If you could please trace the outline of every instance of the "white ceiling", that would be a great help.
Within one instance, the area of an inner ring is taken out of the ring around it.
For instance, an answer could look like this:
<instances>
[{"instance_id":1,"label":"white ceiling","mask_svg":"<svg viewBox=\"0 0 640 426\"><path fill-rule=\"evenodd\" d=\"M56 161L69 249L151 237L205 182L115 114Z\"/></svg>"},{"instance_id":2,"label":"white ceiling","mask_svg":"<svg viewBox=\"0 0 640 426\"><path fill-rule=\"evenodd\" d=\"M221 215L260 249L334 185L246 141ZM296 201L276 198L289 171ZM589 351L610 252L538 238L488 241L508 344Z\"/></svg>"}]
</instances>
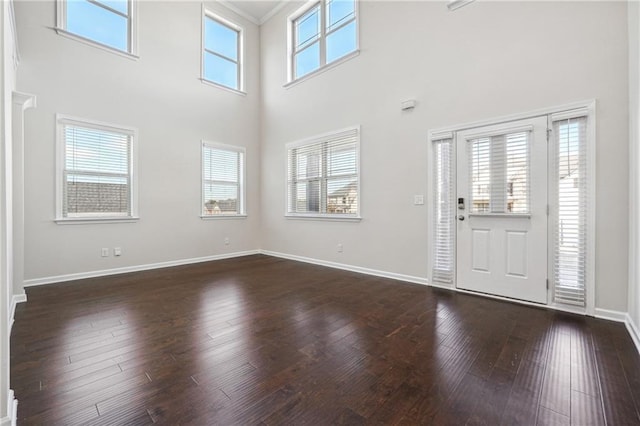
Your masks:
<instances>
[{"instance_id":1,"label":"white ceiling","mask_svg":"<svg viewBox=\"0 0 640 426\"><path fill-rule=\"evenodd\" d=\"M220 3L242 16L259 25L265 22L279 10L288 3L284 0L220 0Z\"/></svg>"}]
</instances>

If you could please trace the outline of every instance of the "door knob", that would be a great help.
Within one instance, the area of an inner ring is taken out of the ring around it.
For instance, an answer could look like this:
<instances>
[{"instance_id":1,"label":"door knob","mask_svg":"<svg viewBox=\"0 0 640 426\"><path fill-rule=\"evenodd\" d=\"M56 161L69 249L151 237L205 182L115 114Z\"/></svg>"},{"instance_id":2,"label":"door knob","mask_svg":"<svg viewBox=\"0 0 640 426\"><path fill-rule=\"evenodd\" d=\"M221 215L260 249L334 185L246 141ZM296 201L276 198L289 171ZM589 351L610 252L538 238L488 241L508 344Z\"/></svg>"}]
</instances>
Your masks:
<instances>
[{"instance_id":1,"label":"door knob","mask_svg":"<svg viewBox=\"0 0 640 426\"><path fill-rule=\"evenodd\" d=\"M458 220L463 221L464 221L465 218L464 215L459 215L458 218Z\"/></svg>"}]
</instances>

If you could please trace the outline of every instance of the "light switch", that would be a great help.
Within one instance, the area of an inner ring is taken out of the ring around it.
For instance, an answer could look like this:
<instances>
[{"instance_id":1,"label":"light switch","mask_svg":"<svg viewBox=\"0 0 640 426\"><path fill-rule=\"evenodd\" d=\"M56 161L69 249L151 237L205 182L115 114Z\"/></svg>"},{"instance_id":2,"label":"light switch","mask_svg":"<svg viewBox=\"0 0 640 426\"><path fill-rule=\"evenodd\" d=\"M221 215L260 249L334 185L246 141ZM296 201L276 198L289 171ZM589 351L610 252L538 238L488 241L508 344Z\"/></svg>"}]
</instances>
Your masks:
<instances>
[{"instance_id":1,"label":"light switch","mask_svg":"<svg viewBox=\"0 0 640 426\"><path fill-rule=\"evenodd\" d=\"M424 195L414 195L414 205L424 205Z\"/></svg>"}]
</instances>

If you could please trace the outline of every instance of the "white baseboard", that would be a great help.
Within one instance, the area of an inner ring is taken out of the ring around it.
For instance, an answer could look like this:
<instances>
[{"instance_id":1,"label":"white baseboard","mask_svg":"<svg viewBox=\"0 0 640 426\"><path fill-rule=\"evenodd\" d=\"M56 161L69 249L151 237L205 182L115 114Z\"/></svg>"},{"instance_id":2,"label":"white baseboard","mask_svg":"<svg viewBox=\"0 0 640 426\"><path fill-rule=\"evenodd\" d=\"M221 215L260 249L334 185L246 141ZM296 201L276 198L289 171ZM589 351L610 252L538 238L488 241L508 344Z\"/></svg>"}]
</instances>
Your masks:
<instances>
[{"instance_id":1,"label":"white baseboard","mask_svg":"<svg viewBox=\"0 0 640 426\"><path fill-rule=\"evenodd\" d=\"M61 275L25 280L23 285L26 287L36 286L76 280L135 272L163 268L205 262L246 256L251 255L260 254L261 250L250 250L248 251L238 252L194 258L140 265L118 268Z\"/></svg>"},{"instance_id":2,"label":"white baseboard","mask_svg":"<svg viewBox=\"0 0 640 426\"><path fill-rule=\"evenodd\" d=\"M12 325L13 325L15 317L15 310L18 303L22 303L27 301L27 297L26 294L20 294L18 295L13 295L11 300L10 311L9 321L8 328L9 336L11 333Z\"/></svg>"},{"instance_id":3,"label":"white baseboard","mask_svg":"<svg viewBox=\"0 0 640 426\"><path fill-rule=\"evenodd\" d=\"M609 320L619 322L625 322L627 314L626 312L616 311L599 308L595 308L595 317L597 318Z\"/></svg>"},{"instance_id":4,"label":"white baseboard","mask_svg":"<svg viewBox=\"0 0 640 426\"><path fill-rule=\"evenodd\" d=\"M261 254L297 261L338 269L386 278L409 282L424 285L429 285L428 281L426 278L407 275L384 271L367 268L345 264L300 256L265 250L261 250Z\"/></svg>"},{"instance_id":5,"label":"white baseboard","mask_svg":"<svg viewBox=\"0 0 640 426\"><path fill-rule=\"evenodd\" d=\"M630 335L639 353L640 353L640 331L638 327L633 321L630 315L626 314L626 317L625 324Z\"/></svg>"}]
</instances>

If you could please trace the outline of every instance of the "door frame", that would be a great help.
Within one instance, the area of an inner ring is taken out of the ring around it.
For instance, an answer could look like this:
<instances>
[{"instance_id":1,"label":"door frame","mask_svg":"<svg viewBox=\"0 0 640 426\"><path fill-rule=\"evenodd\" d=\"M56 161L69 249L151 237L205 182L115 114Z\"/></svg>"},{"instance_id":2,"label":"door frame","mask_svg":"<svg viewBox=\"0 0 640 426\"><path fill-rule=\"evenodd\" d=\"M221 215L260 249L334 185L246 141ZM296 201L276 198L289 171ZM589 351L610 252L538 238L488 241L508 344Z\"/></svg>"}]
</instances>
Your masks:
<instances>
[{"instance_id":1,"label":"door frame","mask_svg":"<svg viewBox=\"0 0 640 426\"><path fill-rule=\"evenodd\" d=\"M575 111L584 111L584 115L588 115L587 132L587 170L589 182L587 189L587 196L590 202L587 214L587 227L585 281L586 302L584 307L579 307L557 303L553 301L553 283L549 284L547 294L548 303L545 305L497 296L472 292L457 288L457 265L453 272L453 283L449 285L432 281L434 216L432 208L428 210L428 275L427 279L429 285L482 296L510 301L518 303L589 315L595 315L595 256L596 238L595 234L596 190L596 175L595 158L596 136L596 99L591 99L527 112L497 117L440 128L429 131L427 157L429 166L427 176L428 199L432 202L434 196L432 167L433 161L433 152L431 148L434 141L451 138L453 154L452 175L455 181L457 174L457 165L455 160L457 155L456 142L456 133L462 131L485 126L501 124L543 116L547 116L547 129L551 127L550 116ZM549 216L547 231L547 275L551 281L554 257L553 242L554 223ZM550 177L550 168L553 152L553 140L548 140L547 172ZM455 265L457 232L454 226L453 256ZM555 201L548 197L548 203L551 210L557 207ZM548 181L548 195L555 183L551 177Z\"/></svg>"}]
</instances>

